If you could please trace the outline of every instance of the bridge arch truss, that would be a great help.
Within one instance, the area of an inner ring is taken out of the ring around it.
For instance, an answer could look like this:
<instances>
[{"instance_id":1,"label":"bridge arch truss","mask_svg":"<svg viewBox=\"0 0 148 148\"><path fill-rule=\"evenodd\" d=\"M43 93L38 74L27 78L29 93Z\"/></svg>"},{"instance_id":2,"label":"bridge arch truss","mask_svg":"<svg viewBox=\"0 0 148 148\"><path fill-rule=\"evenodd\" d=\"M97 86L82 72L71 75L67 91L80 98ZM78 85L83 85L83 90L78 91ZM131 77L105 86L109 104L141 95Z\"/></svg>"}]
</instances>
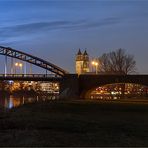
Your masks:
<instances>
[{"instance_id":1,"label":"bridge arch truss","mask_svg":"<svg viewBox=\"0 0 148 148\"><path fill-rule=\"evenodd\" d=\"M42 68L53 73L58 76L65 76L63 75L68 74L68 72L57 66L49 62L35 56L28 54L24 52L13 49L9 47L6 47L0 46L0 55L3 55L17 59L27 62Z\"/></svg>"}]
</instances>

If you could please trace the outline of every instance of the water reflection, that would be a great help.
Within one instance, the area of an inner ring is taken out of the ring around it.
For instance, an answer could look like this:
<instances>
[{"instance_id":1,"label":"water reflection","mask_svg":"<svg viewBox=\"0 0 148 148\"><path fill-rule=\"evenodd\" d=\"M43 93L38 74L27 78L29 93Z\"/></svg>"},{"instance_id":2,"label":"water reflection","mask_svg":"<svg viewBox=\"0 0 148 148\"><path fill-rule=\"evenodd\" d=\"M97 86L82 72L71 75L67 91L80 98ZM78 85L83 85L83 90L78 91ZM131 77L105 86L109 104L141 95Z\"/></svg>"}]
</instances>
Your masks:
<instances>
[{"instance_id":1,"label":"water reflection","mask_svg":"<svg viewBox=\"0 0 148 148\"><path fill-rule=\"evenodd\" d=\"M45 96L35 96L31 97L27 96L15 96L11 95L9 96L3 95L5 96L0 96L0 106L2 106L6 108L10 109L14 107L17 107L24 104L36 102L40 101L53 100L58 99L58 96L54 95L53 97L53 95Z\"/></svg>"},{"instance_id":2,"label":"water reflection","mask_svg":"<svg viewBox=\"0 0 148 148\"><path fill-rule=\"evenodd\" d=\"M107 100L114 100L123 98L119 95L107 95L103 94L105 95L91 95L90 98L93 99Z\"/></svg>"}]
</instances>

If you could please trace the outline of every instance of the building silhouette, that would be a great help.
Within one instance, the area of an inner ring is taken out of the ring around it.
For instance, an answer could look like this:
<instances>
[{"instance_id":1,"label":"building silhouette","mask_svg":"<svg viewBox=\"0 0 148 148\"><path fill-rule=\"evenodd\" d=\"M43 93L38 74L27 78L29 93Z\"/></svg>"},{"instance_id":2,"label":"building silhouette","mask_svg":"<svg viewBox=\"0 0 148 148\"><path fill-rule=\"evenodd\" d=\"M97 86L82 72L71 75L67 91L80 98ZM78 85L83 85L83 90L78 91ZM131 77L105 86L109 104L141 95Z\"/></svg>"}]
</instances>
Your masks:
<instances>
[{"instance_id":1,"label":"building silhouette","mask_svg":"<svg viewBox=\"0 0 148 148\"><path fill-rule=\"evenodd\" d=\"M78 75L83 74L84 74L90 71L89 68L89 56L86 50L85 50L83 54L79 48L77 55L76 53L75 65L76 67L76 72Z\"/></svg>"}]
</instances>

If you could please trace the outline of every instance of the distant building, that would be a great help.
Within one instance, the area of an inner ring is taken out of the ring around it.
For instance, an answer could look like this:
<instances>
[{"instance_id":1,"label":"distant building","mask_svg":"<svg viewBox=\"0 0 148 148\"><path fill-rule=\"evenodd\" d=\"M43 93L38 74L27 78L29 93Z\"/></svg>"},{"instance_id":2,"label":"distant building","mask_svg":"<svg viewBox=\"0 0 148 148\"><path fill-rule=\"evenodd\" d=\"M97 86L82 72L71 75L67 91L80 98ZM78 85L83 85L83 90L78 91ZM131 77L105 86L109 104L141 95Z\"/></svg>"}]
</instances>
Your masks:
<instances>
[{"instance_id":1,"label":"distant building","mask_svg":"<svg viewBox=\"0 0 148 148\"><path fill-rule=\"evenodd\" d=\"M89 56L86 50L85 50L83 54L79 48L78 54L77 52L75 62L76 69L76 72L78 75L88 73L90 71L89 68Z\"/></svg>"},{"instance_id":2,"label":"distant building","mask_svg":"<svg viewBox=\"0 0 148 148\"><path fill-rule=\"evenodd\" d=\"M43 82L41 83L40 84L40 90L44 92L52 93L59 92L59 84L57 83L53 83Z\"/></svg>"}]
</instances>

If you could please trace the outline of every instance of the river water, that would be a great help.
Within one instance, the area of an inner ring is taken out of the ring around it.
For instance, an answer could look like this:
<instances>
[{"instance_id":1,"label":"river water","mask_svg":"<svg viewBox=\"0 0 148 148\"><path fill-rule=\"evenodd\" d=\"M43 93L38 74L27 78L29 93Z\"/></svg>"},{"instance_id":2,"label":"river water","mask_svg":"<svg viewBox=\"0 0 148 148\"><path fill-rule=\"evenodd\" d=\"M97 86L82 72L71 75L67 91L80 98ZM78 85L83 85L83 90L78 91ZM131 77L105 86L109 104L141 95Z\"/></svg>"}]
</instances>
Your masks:
<instances>
[{"instance_id":1,"label":"river water","mask_svg":"<svg viewBox=\"0 0 148 148\"><path fill-rule=\"evenodd\" d=\"M31 97L27 96L15 96L11 95L9 96L0 96L0 106L2 106L8 109L12 109L11 108L17 107L24 104L36 102L40 101L53 100L58 99L58 96L52 96L54 95L50 96L51 95L45 96L40 97L42 96L35 96Z\"/></svg>"}]
</instances>

